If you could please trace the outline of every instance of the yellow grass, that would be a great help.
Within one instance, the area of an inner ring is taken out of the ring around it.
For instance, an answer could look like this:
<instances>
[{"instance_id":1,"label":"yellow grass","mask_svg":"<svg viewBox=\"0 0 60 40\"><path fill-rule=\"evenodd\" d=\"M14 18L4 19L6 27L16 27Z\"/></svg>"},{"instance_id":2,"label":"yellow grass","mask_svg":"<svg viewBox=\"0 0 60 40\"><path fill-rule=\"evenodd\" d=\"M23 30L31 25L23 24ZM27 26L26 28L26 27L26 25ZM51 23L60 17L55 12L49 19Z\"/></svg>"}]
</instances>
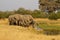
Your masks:
<instances>
[{"instance_id":1,"label":"yellow grass","mask_svg":"<svg viewBox=\"0 0 60 40\"><path fill-rule=\"evenodd\" d=\"M43 23L43 22L48 24L49 25L54 24L52 25L60 26L60 19L56 20L50 20L46 18L47 19L40 18L42 19L38 18L35 18L35 21L42 23Z\"/></svg>"},{"instance_id":2,"label":"yellow grass","mask_svg":"<svg viewBox=\"0 0 60 40\"><path fill-rule=\"evenodd\" d=\"M5 20L0 20L0 40L52 40L54 38L56 40L60 40L60 35L49 35L49 36L42 34L40 34L33 32L33 28L32 27L26 28L20 26L8 25L8 20L7 19ZM47 20L50 21L47 19L43 20L45 19L34 19L37 21L43 21ZM59 19L58 21L60 22Z\"/></svg>"}]
</instances>

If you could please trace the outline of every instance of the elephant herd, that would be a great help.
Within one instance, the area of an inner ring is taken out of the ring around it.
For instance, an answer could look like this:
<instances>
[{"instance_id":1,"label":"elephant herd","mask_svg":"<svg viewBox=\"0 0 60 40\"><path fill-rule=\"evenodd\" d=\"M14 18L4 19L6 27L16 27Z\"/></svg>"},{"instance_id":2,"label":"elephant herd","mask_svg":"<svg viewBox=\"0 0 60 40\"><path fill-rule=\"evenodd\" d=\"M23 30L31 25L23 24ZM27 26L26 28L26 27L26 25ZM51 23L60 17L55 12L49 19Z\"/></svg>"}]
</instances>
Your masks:
<instances>
[{"instance_id":1,"label":"elephant herd","mask_svg":"<svg viewBox=\"0 0 60 40\"><path fill-rule=\"evenodd\" d=\"M11 15L8 17L9 25L17 25L27 27L31 25L32 25L33 28L35 24L35 22L32 16L30 15L25 15L17 14L13 14L15 15Z\"/></svg>"}]
</instances>

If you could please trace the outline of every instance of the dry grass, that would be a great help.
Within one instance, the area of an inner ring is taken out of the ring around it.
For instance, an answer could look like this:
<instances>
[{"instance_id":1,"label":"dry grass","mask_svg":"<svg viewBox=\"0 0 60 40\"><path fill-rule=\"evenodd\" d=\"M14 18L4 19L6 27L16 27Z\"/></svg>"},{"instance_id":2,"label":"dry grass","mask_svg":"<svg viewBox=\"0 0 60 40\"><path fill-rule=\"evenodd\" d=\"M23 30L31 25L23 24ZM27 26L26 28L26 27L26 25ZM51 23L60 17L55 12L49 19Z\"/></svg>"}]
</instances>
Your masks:
<instances>
[{"instance_id":1,"label":"dry grass","mask_svg":"<svg viewBox=\"0 0 60 40\"><path fill-rule=\"evenodd\" d=\"M54 25L60 26L60 19L56 20L50 20L46 18L46 19L41 18L40 20L40 18L36 18L35 21L42 23L45 23L49 25L53 24Z\"/></svg>"},{"instance_id":2,"label":"dry grass","mask_svg":"<svg viewBox=\"0 0 60 40\"><path fill-rule=\"evenodd\" d=\"M0 20L0 40L50 40L55 39L56 40L60 40L60 35L56 35L50 36L49 34L49 36L42 34L40 34L33 32L33 28L29 27L30 28L26 28L19 26L8 25L8 20L7 19L5 20ZM47 19L43 19L45 20L41 19L35 19L38 21L43 21L47 20L50 21ZM60 21L59 20L59 22L60 22Z\"/></svg>"}]
</instances>

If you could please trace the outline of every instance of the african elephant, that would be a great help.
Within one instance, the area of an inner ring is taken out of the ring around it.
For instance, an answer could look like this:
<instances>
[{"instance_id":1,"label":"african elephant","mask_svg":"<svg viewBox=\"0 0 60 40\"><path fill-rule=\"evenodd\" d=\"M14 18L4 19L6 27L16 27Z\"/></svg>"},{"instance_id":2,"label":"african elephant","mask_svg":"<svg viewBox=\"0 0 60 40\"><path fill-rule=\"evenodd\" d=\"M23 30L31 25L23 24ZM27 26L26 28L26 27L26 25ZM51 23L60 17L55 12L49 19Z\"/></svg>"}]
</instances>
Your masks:
<instances>
[{"instance_id":1,"label":"african elephant","mask_svg":"<svg viewBox=\"0 0 60 40\"><path fill-rule=\"evenodd\" d=\"M8 18L10 26L11 25L18 25L19 17L21 15L17 14L13 14L15 15L10 15Z\"/></svg>"},{"instance_id":2,"label":"african elephant","mask_svg":"<svg viewBox=\"0 0 60 40\"><path fill-rule=\"evenodd\" d=\"M10 15L8 19L9 21L9 25L14 25L15 24L15 20L13 15Z\"/></svg>"},{"instance_id":3,"label":"african elephant","mask_svg":"<svg viewBox=\"0 0 60 40\"><path fill-rule=\"evenodd\" d=\"M22 15L22 21L20 18L19 23L20 26L22 24L24 26L34 25L34 22L36 21L34 21L32 16L30 15Z\"/></svg>"},{"instance_id":4,"label":"african elephant","mask_svg":"<svg viewBox=\"0 0 60 40\"><path fill-rule=\"evenodd\" d=\"M19 26L24 25L24 19L25 21L24 16L25 15L15 14L14 15L10 15L8 18L10 26L11 25L21 25Z\"/></svg>"},{"instance_id":5,"label":"african elephant","mask_svg":"<svg viewBox=\"0 0 60 40\"><path fill-rule=\"evenodd\" d=\"M14 14L15 15L10 15L8 19L9 21L10 26L11 25L15 25L26 26L33 25L34 28L35 21L34 21L32 16L30 15L26 15Z\"/></svg>"}]
</instances>

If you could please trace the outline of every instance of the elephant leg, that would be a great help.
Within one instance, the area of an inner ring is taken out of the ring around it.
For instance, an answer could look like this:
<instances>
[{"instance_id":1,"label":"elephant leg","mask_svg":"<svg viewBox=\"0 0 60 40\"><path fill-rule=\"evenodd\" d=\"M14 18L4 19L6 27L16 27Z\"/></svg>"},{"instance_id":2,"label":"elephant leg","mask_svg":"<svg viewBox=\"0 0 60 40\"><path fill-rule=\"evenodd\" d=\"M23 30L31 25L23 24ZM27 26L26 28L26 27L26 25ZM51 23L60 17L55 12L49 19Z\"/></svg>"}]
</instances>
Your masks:
<instances>
[{"instance_id":1,"label":"elephant leg","mask_svg":"<svg viewBox=\"0 0 60 40\"><path fill-rule=\"evenodd\" d=\"M14 25L18 25L18 22L16 21L14 21Z\"/></svg>"},{"instance_id":2,"label":"elephant leg","mask_svg":"<svg viewBox=\"0 0 60 40\"><path fill-rule=\"evenodd\" d=\"M32 25L33 29L36 25L35 21L33 21L29 24Z\"/></svg>"},{"instance_id":3,"label":"elephant leg","mask_svg":"<svg viewBox=\"0 0 60 40\"><path fill-rule=\"evenodd\" d=\"M15 24L11 21L10 20L9 25L13 25Z\"/></svg>"},{"instance_id":4,"label":"elephant leg","mask_svg":"<svg viewBox=\"0 0 60 40\"><path fill-rule=\"evenodd\" d=\"M14 25L14 22L11 22L11 25Z\"/></svg>"},{"instance_id":5,"label":"elephant leg","mask_svg":"<svg viewBox=\"0 0 60 40\"><path fill-rule=\"evenodd\" d=\"M18 24L20 26L22 26L23 25L21 21L19 21Z\"/></svg>"},{"instance_id":6,"label":"elephant leg","mask_svg":"<svg viewBox=\"0 0 60 40\"><path fill-rule=\"evenodd\" d=\"M19 19L16 24L19 26L20 24Z\"/></svg>"},{"instance_id":7,"label":"elephant leg","mask_svg":"<svg viewBox=\"0 0 60 40\"><path fill-rule=\"evenodd\" d=\"M15 21L14 24L15 25L16 25Z\"/></svg>"},{"instance_id":8,"label":"elephant leg","mask_svg":"<svg viewBox=\"0 0 60 40\"><path fill-rule=\"evenodd\" d=\"M25 23L24 25L25 27L29 27L29 23Z\"/></svg>"},{"instance_id":9,"label":"elephant leg","mask_svg":"<svg viewBox=\"0 0 60 40\"><path fill-rule=\"evenodd\" d=\"M9 25L12 25L11 22L12 21L9 21Z\"/></svg>"},{"instance_id":10,"label":"elephant leg","mask_svg":"<svg viewBox=\"0 0 60 40\"><path fill-rule=\"evenodd\" d=\"M11 25L15 25L17 24L13 21L11 21Z\"/></svg>"}]
</instances>

